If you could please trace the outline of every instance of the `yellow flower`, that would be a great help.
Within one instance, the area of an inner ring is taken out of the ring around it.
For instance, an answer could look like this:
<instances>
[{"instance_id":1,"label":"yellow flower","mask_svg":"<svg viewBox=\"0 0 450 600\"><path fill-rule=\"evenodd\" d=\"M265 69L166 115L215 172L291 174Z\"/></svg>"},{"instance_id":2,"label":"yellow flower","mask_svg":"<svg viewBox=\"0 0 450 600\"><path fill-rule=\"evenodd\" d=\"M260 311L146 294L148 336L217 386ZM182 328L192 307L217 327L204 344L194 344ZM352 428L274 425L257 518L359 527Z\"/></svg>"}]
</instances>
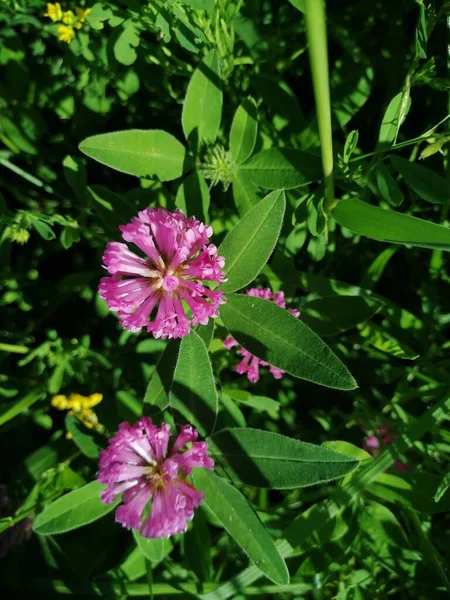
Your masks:
<instances>
[{"instance_id":1,"label":"yellow flower","mask_svg":"<svg viewBox=\"0 0 450 600\"><path fill-rule=\"evenodd\" d=\"M77 19L81 24L85 22L86 18L91 11L93 9L89 8L83 9L78 7L74 10L76 11Z\"/></svg>"},{"instance_id":2,"label":"yellow flower","mask_svg":"<svg viewBox=\"0 0 450 600\"><path fill-rule=\"evenodd\" d=\"M65 395L58 395L53 397L51 402L54 407L60 410L69 410L69 414L75 415L80 422L88 428L98 431L102 431L103 427L99 422L96 414L91 408L101 402L103 398L102 394L98 393L94 393L87 397L77 394L70 394L68 399Z\"/></svg>"},{"instance_id":3,"label":"yellow flower","mask_svg":"<svg viewBox=\"0 0 450 600\"><path fill-rule=\"evenodd\" d=\"M47 7L47 11L48 12L44 13L44 16L48 17L54 22L60 21L62 17L62 11L60 3L57 3L53 4L48 2Z\"/></svg>"},{"instance_id":4,"label":"yellow flower","mask_svg":"<svg viewBox=\"0 0 450 600\"><path fill-rule=\"evenodd\" d=\"M62 13L62 22L67 25L72 25L74 21L75 17L73 11L69 10Z\"/></svg>"},{"instance_id":5,"label":"yellow flower","mask_svg":"<svg viewBox=\"0 0 450 600\"><path fill-rule=\"evenodd\" d=\"M59 38L60 41L67 42L69 45L72 40L75 34L75 32L72 26L62 25L61 24L58 28Z\"/></svg>"},{"instance_id":6,"label":"yellow flower","mask_svg":"<svg viewBox=\"0 0 450 600\"><path fill-rule=\"evenodd\" d=\"M52 398L51 405L59 410L63 410L69 408L68 403L66 396L62 395L57 395Z\"/></svg>"}]
</instances>

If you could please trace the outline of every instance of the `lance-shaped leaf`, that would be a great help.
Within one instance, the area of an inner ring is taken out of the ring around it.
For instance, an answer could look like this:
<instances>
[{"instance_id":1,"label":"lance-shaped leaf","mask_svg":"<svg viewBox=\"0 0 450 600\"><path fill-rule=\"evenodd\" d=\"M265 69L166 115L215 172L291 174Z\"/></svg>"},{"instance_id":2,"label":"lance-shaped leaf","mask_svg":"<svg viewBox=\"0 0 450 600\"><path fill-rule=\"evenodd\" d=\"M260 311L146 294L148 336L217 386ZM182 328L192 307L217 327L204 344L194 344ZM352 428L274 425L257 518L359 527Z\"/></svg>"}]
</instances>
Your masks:
<instances>
[{"instance_id":1,"label":"lance-shaped leaf","mask_svg":"<svg viewBox=\"0 0 450 600\"><path fill-rule=\"evenodd\" d=\"M170 393L170 400L172 407L179 411L191 424L195 425L202 436L209 434L214 428L218 409L218 399L210 359L205 344L194 330L181 340L180 349L172 386Z\"/></svg>"},{"instance_id":2,"label":"lance-shaped leaf","mask_svg":"<svg viewBox=\"0 0 450 600\"><path fill-rule=\"evenodd\" d=\"M398 134L398 132L408 113L411 105L411 99L409 95L402 92L394 97L389 104L384 115L380 129L379 136L379 143L380 147L390 146L395 140Z\"/></svg>"},{"instance_id":3,"label":"lance-shaped leaf","mask_svg":"<svg viewBox=\"0 0 450 600\"><path fill-rule=\"evenodd\" d=\"M234 174L232 181L233 187L233 195L236 207L241 217L260 201L260 199L257 194L257 187L246 179L243 173L242 174L238 169Z\"/></svg>"},{"instance_id":4,"label":"lance-shaped leaf","mask_svg":"<svg viewBox=\"0 0 450 600\"><path fill-rule=\"evenodd\" d=\"M268 260L274 248L281 230L286 205L284 192L276 191L268 195L244 216L227 236L219 248L219 254L225 258L225 268L229 279L220 287L224 292L234 291L242 288L251 282L257 276Z\"/></svg>"},{"instance_id":5,"label":"lance-shaped leaf","mask_svg":"<svg viewBox=\"0 0 450 600\"><path fill-rule=\"evenodd\" d=\"M101 220L109 231L119 234L119 226L128 222L136 215L136 208L122 196L113 192L102 186L95 185L87 188L86 197L91 200L91 204Z\"/></svg>"},{"instance_id":6,"label":"lance-shaped leaf","mask_svg":"<svg viewBox=\"0 0 450 600\"><path fill-rule=\"evenodd\" d=\"M215 50L211 50L204 58L195 71L189 83L182 111L182 126L185 137L196 151L203 143L213 143L217 136L221 121L222 107L222 95L220 74L219 57Z\"/></svg>"},{"instance_id":7,"label":"lance-shaped leaf","mask_svg":"<svg viewBox=\"0 0 450 600\"><path fill-rule=\"evenodd\" d=\"M178 357L180 344L179 340L170 340L156 366L148 385L144 398L144 402L160 410L164 410L170 403L170 393L173 383L173 379Z\"/></svg>"},{"instance_id":8,"label":"lance-shaped leaf","mask_svg":"<svg viewBox=\"0 0 450 600\"><path fill-rule=\"evenodd\" d=\"M262 488L277 489L287 489L307 486L342 477L355 469L359 464L359 460L321 446L317 446L263 430L244 428L235 428L215 433L210 439L210 453L216 462L233 481Z\"/></svg>"},{"instance_id":9,"label":"lance-shaped leaf","mask_svg":"<svg viewBox=\"0 0 450 600\"><path fill-rule=\"evenodd\" d=\"M319 335L323 336L330 335L335 335L354 327L370 318L378 312L383 306L382 302L372 298L359 296L339 296L335 295L312 300L301 307L301 318L309 327Z\"/></svg>"},{"instance_id":10,"label":"lance-shaped leaf","mask_svg":"<svg viewBox=\"0 0 450 600\"><path fill-rule=\"evenodd\" d=\"M96 480L81 488L64 495L45 508L36 518L33 525L33 529L36 533L44 535L51 535L64 533L78 528L88 524L100 518L113 510L119 504L120 499L111 504L105 505L100 498L100 494L103 488Z\"/></svg>"},{"instance_id":11,"label":"lance-shaped leaf","mask_svg":"<svg viewBox=\"0 0 450 600\"><path fill-rule=\"evenodd\" d=\"M397 505L401 507L430 514L442 512L447 512L450 508L450 495L448 493L437 502L434 498L440 482L439 476L430 473L420 472L415 472L398 474L382 473L378 477L367 489L369 493L383 500Z\"/></svg>"},{"instance_id":12,"label":"lance-shaped leaf","mask_svg":"<svg viewBox=\"0 0 450 600\"><path fill-rule=\"evenodd\" d=\"M163 130L126 130L92 136L87 138L79 144L79 149L85 154L103 164L124 173L140 177L156 178L162 181L168 181L176 179L192 167L192 161L187 155L184 147L175 137Z\"/></svg>"},{"instance_id":13,"label":"lance-shaped leaf","mask_svg":"<svg viewBox=\"0 0 450 600\"><path fill-rule=\"evenodd\" d=\"M450 201L450 182L430 169L421 165L416 164L398 156L392 156L390 160L394 168L402 175L405 182L420 198L431 203L441 204Z\"/></svg>"},{"instance_id":14,"label":"lance-shaped leaf","mask_svg":"<svg viewBox=\"0 0 450 600\"><path fill-rule=\"evenodd\" d=\"M296 149L284 148L270 148L255 155L240 167L237 172L259 187L269 190L274 190L283 188L288 189L295 188L311 182L320 180L322 176L322 170L320 156Z\"/></svg>"},{"instance_id":15,"label":"lance-shaped leaf","mask_svg":"<svg viewBox=\"0 0 450 600\"><path fill-rule=\"evenodd\" d=\"M374 240L433 249L450 250L450 229L418 218L374 206L353 198L346 198L341 200L333 211L333 216L340 225L347 228L356 233Z\"/></svg>"},{"instance_id":16,"label":"lance-shaped leaf","mask_svg":"<svg viewBox=\"0 0 450 600\"><path fill-rule=\"evenodd\" d=\"M274 582L280 584L287 584L289 580L289 574L284 561L266 529L245 498L239 491L224 480L206 469L196 469L193 478L196 487L204 491L206 504L227 531L261 571L265 575Z\"/></svg>"},{"instance_id":17,"label":"lance-shaped leaf","mask_svg":"<svg viewBox=\"0 0 450 600\"><path fill-rule=\"evenodd\" d=\"M210 202L210 193L208 185L202 174L194 169L182 182L178 189L175 202L176 206L188 217L193 216L204 222L209 222L208 213Z\"/></svg>"},{"instance_id":18,"label":"lance-shaped leaf","mask_svg":"<svg viewBox=\"0 0 450 600\"><path fill-rule=\"evenodd\" d=\"M241 104L237 110L233 120L230 132L230 153L236 165L240 165L250 157L255 147L257 135L257 110L255 101L251 98L247 98Z\"/></svg>"},{"instance_id":19,"label":"lance-shaped leaf","mask_svg":"<svg viewBox=\"0 0 450 600\"><path fill-rule=\"evenodd\" d=\"M221 318L232 335L242 346L261 359L297 377L336 389L350 390L356 387L356 382L345 366L324 342L300 320L291 315L288 311L264 299L238 294L227 294L227 303L221 307Z\"/></svg>"}]
</instances>

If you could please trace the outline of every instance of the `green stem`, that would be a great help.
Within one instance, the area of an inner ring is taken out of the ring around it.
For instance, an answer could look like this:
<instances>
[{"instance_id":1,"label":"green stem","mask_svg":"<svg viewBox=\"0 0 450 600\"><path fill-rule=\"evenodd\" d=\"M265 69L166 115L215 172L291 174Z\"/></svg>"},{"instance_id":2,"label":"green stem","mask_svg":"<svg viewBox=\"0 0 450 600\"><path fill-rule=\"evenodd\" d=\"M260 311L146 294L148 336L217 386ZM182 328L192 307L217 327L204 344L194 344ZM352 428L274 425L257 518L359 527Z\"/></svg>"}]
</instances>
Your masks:
<instances>
[{"instance_id":1,"label":"green stem","mask_svg":"<svg viewBox=\"0 0 450 600\"><path fill-rule=\"evenodd\" d=\"M150 561L147 557L145 561L146 563L146 567L147 581L149 597L150 600L153 600L154 596L153 589L153 569L151 561Z\"/></svg>"},{"instance_id":2,"label":"green stem","mask_svg":"<svg viewBox=\"0 0 450 600\"><path fill-rule=\"evenodd\" d=\"M450 119L450 113L447 116L429 130L417 137L391 146L388 148L378 150L351 158L349 162L355 162L366 158L391 152L391 151L395 150L415 144L419 143L424 140L431 136L436 129Z\"/></svg>"},{"instance_id":3,"label":"green stem","mask_svg":"<svg viewBox=\"0 0 450 600\"><path fill-rule=\"evenodd\" d=\"M49 186L42 182L42 181L31 175L19 167L9 161L5 159L0 159L0 164L17 174L36 186L43 188L47 192L52 193L53 189Z\"/></svg>"},{"instance_id":4,"label":"green stem","mask_svg":"<svg viewBox=\"0 0 450 600\"><path fill-rule=\"evenodd\" d=\"M26 354L29 350L29 348L21 345L16 345L4 343L0 343L0 351L15 353Z\"/></svg>"},{"instance_id":5,"label":"green stem","mask_svg":"<svg viewBox=\"0 0 450 600\"><path fill-rule=\"evenodd\" d=\"M337 202L334 196L332 131L328 65L325 9L324 0L306 0L306 7L305 14L307 38L309 46L309 53L320 139L325 193L324 212L330 212Z\"/></svg>"}]
</instances>

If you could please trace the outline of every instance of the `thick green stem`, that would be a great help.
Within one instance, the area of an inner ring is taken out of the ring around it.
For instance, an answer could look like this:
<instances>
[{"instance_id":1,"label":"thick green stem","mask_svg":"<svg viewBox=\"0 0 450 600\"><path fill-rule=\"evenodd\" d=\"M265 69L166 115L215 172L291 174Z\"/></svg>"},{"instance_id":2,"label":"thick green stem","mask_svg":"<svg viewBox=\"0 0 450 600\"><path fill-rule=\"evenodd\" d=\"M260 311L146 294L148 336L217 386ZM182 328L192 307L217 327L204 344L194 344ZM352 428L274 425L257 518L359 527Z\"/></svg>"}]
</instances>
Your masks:
<instances>
[{"instance_id":1,"label":"thick green stem","mask_svg":"<svg viewBox=\"0 0 450 600\"><path fill-rule=\"evenodd\" d=\"M306 8L305 15L307 36L309 47L309 53L318 123L321 146L322 163L323 167L325 195L324 208L325 212L329 212L336 203L334 195L332 131L327 48L326 25L324 0L306 0Z\"/></svg>"}]
</instances>

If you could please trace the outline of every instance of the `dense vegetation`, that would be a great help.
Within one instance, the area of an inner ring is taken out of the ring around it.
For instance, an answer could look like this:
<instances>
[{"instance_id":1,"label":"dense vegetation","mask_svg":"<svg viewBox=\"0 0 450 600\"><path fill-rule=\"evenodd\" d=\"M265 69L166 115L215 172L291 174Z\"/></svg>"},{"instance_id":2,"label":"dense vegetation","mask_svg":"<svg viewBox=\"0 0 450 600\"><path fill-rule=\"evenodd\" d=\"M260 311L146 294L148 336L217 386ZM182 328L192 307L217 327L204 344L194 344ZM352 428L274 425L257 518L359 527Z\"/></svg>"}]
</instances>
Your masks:
<instances>
[{"instance_id":1,"label":"dense vegetation","mask_svg":"<svg viewBox=\"0 0 450 600\"><path fill-rule=\"evenodd\" d=\"M396 598L444 599L449 597L450 418L449 299L450 103L450 2L435 0L326 0L326 39L321 0L138 0L47 4L41 0L0 0L0 366L0 592L6 598L48 598L63 594L119 598L181 595L216 600L249 596L349 600ZM169 463L145 458L155 492L183 484L205 496L193 516L183 504L188 530L167 513L154 527L122 526L124 510L99 498L126 434L120 423L138 423L131 433L142 445L156 433L143 417L150 417L162 436L167 422L175 435L186 422L199 432L190 450L169 447ZM141 316L139 304L119 296L119 285L128 285L124 242L142 257L141 247L152 234L159 258L142 261L139 281L153 281L162 312ZM182 466L169 483L171 460L185 461L192 448L199 448L194 471ZM153 234L122 229L139 214L151 223Z\"/></svg>"}]
</instances>

